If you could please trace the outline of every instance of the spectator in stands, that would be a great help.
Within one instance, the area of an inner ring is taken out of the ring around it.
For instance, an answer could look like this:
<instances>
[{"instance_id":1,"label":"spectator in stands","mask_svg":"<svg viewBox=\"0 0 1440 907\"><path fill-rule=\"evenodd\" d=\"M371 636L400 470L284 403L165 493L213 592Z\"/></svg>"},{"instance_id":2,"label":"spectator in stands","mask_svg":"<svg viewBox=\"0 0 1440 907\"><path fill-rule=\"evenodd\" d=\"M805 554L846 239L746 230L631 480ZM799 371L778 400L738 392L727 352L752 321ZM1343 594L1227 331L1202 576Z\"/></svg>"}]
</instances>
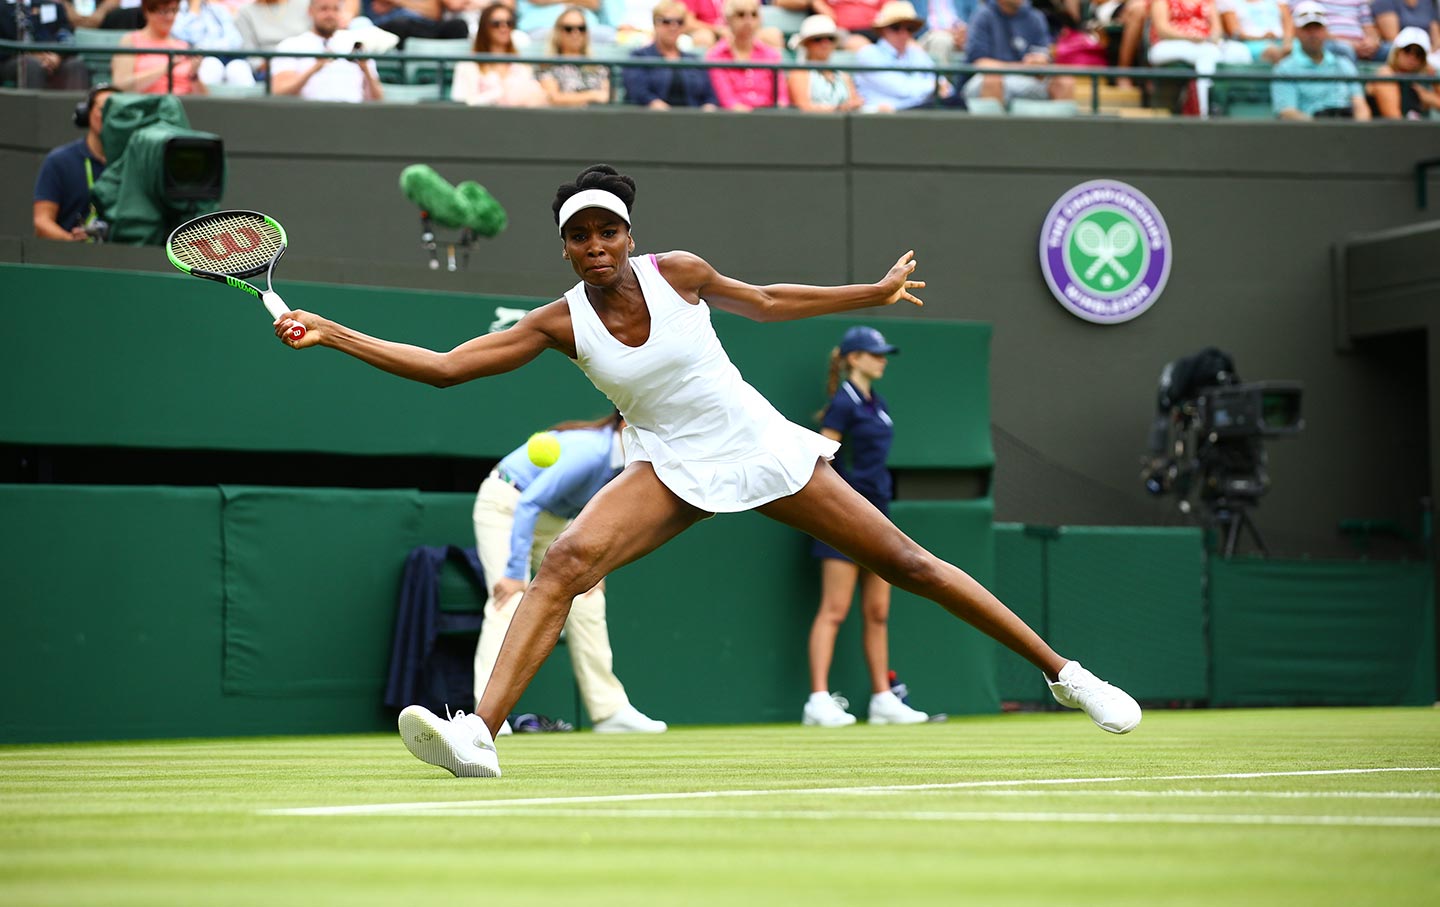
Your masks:
<instances>
[{"instance_id":1,"label":"spectator in stands","mask_svg":"<svg viewBox=\"0 0 1440 907\"><path fill-rule=\"evenodd\" d=\"M688 36L696 49L704 49L714 45L725 32L726 27L721 0L683 0L690 14L683 33ZM757 38L778 48L785 39L775 29L775 33L771 37L757 31Z\"/></svg>"},{"instance_id":2,"label":"spectator in stands","mask_svg":"<svg viewBox=\"0 0 1440 907\"><path fill-rule=\"evenodd\" d=\"M1121 30L1116 55L1116 66L1127 68L1136 67L1150 10L1150 0L1108 0L1095 7L1095 16L1101 27L1107 28L1116 22L1120 22ZM1125 76L1115 78L1115 85L1120 88L1134 88L1133 80Z\"/></svg>"},{"instance_id":3,"label":"spectator in stands","mask_svg":"<svg viewBox=\"0 0 1440 907\"><path fill-rule=\"evenodd\" d=\"M369 19L373 25L398 36L402 47L406 38L417 37L429 39L463 39L469 37L469 28L462 19L444 19L445 10L440 0L371 0Z\"/></svg>"},{"instance_id":4,"label":"spectator in stands","mask_svg":"<svg viewBox=\"0 0 1440 907\"><path fill-rule=\"evenodd\" d=\"M1289 5L1283 0L1218 0L1217 4L1224 33L1230 38L1244 44L1250 52L1252 62L1272 65L1292 53L1294 37L1294 27Z\"/></svg>"},{"instance_id":5,"label":"spectator in stands","mask_svg":"<svg viewBox=\"0 0 1440 907\"><path fill-rule=\"evenodd\" d=\"M831 70L792 70L786 75L789 98L794 107L804 112L837 113L855 111L862 107L863 101L850 74ZM836 49L838 38L837 26L829 16L811 15L804 20L800 29L791 39L790 44L800 61L816 64L827 62Z\"/></svg>"},{"instance_id":6,"label":"spectator in stands","mask_svg":"<svg viewBox=\"0 0 1440 907\"><path fill-rule=\"evenodd\" d=\"M783 71L776 69L728 69L711 69L710 76L719 105L725 109L744 112L760 107L785 107L790 103ZM740 62L781 63L783 58L779 50L755 39L760 23L759 0L725 0L724 13L730 36L720 39L705 55L705 59L714 62Z\"/></svg>"},{"instance_id":7,"label":"spectator in stands","mask_svg":"<svg viewBox=\"0 0 1440 907\"><path fill-rule=\"evenodd\" d=\"M1435 0L1372 0L1371 9L1379 39L1393 48L1393 43L1402 29L1414 27L1427 33L1432 46L1440 46L1440 17Z\"/></svg>"},{"instance_id":8,"label":"spectator in stands","mask_svg":"<svg viewBox=\"0 0 1440 907\"><path fill-rule=\"evenodd\" d=\"M451 99L473 106L538 107L547 105L546 93L537 80L533 68L527 63L478 63L466 61L456 65L451 88ZM513 40L517 19L514 10L506 4L496 2L486 7L482 12L472 46L474 53L519 56Z\"/></svg>"},{"instance_id":9,"label":"spectator in stands","mask_svg":"<svg viewBox=\"0 0 1440 907\"><path fill-rule=\"evenodd\" d=\"M1359 82L1294 82L1272 81L1272 104L1278 118L1289 120L1305 120L1317 117L1342 117L1365 121L1371 119L1371 112ZM1293 11L1299 49L1278 63L1274 70L1276 74L1311 75L1357 75L1355 63L1328 45L1327 13L1322 5L1314 0L1302 0Z\"/></svg>"},{"instance_id":10,"label":"spectator in stands","mask_svg":"<svg viewBox=\"0 0 1440 907\"><path fill-rule=\"evenodd\" d=\"M1375 116L1386 119L1404 119L1415 120L1427 118L1432 110L1440 110L1440 93L1433 84L1386 82L1371 82L1368 86L1370 105ZM1432 45L1427 30L1411 26L1402 29L1395 35L1386 65L1379 70L1377 74L1436 75L1436 68L1427 61Z\"/></svg>"},{"instance_id":11,"label":"spectator in stands","mask_svg":"<svg viewBox=\"0 0 1440 907\"><path fill-rule=\"evenodd\" d=\"M489 589L474 660L473 687L477 703L482 697L519 601L551 544L572 522L589 500L619 473L625 462L620 435L625 422L618 412L601 420L564 422L549 429L560 442L559 458L544 469L531 462L525 444L505 456L480 486L472 512L478 553ZM564 623L573 670L580 695L597 733L664 733L668 726L637 711L613 670L613 654L606 619L605 578L573 599Z\"/></svg>"},{"instance_id":12,"label":"spectator in stands","mask_svg":"<svg viewBox=\"0 0 1440 907\"><path fill-rule=\"evenodd\" d=\"M881 36L874 24L885 4L885 0L828 0L829 12L817 8L815 12L831 15L839 28L849 33L850 39L846 49L857 51L869 44L878 42ZM917 15L916 19L923 26L923 21Z\"/></svg>"},{"instance_id":13,"label":"spectator in stands","mask_svg":"<svg viewBox=\"0 0 1440 907\"><path fill-rule=\"evenodd\" d=\"M614 24L608 20L611 13L610 6L621 0L516 0L512 3L517 20L517 48L520 34L540 47L549 39L555 23L568 7L580 7L585 18L590 39L598 43L614 42L615 32ZM648 6L653 0L645 0L648 14Z\"/></svg>"},{"instance_id":14,"label":"spectator in stands","mask_svg":"<svg viewBox=\"0 0 1440 907\"><path fill-rule=\"evenodd\" d=\"M927 28L919 38L922 48L938 65L945 66L954 61L963 60L968 32L968 22L980 0L928 0L926 20Z\"/></svg>"},{"instance_id":15,"label":"spectator in stands","mask_svg":"<svg viewBox=\"0 0 1440 907\"><path fill-rule=\"evenodd\" d=\"M241 34L244 48L251 50L273 51L282 40L306 33L310 28L309 0L253 0L236 11L234 16L236 26ZM249 61L257 75L263 73L268 65L267 59L257 57Z\"/></svg>"},{"instance_id":16,"label":"spectator in stands","mask_svg":"<svg viewBox=\"0 0 1440 907\"><path fill-rule=\"evenodd\" d=\"M673 107L697 107L707 110L717 109L719 103L707 70L702 68L652 67L626 67L623 74L627 102L656 109L669 109ZM688 9L681 0L661 0L653 9L654 43L630 53L634 59L697 60L698 56L679 50L678 41L687 20Z\"/></svg>"},{"instance_id":17,"label":"spectator in stands","mask_svg":"<svg viewBox=\"0 0 1440 907\"><path fill-rule=\"evenodd\" d=\"M297 95L309 100L355 103L378 101L384 97L374 62L370 60L356 61L331 57L290 56L274 58L272 88L276 95ZM356 43L348 34L338 35L344 17L342 0L310 0L309 13L312 25L303 33L280 41L275 50L290 53L352 53Z\"/></svg>"},{"instance_id":18,"label":"spectator in stands","mask_svg":"<svg viewBox=\"0 0 1440 907\"><path fill-rule=\"evenodd\" d=\"M1199 113L1203 117L1208 116L1210 79L1203 77L1214 74L1218 64L1241 65L1251 63L1251 54L1246 46L1234 41L1225 40L1215 0L1153 0L1151 11L1151 42L1149 50L1149 62L1156 66L1183 62L1202 76L1195 83Z\"/></svg>"},{"instance_id":19,"label":"spectator in stands","mask_svg":"<svg viewBox=\"0 0 1440 907\"><path fill-rule=\"evenodd\" d=\"M581 107L609 102L610 88L608 69L603 66L563 63L542 67L539 72L538 80L551 106L562 107ZM590 58L590 48L587 19L582 8L570 5L557 19L546 50L550 57L567 57Z\"/></svg>"},{"instance_id":20,"label":"spectator in stands","mask_svg":"<svg viewBox=\"0 0 1440 907\"><path fill-rule=\"evenodd\" d=\"M107 85L98 85L91 89L86 98L74 111L74 124L87 130L84 137L52 149L44 159L35 183L32 214L34 232L37 237L62 241L88 241L85 225L94 220L95 214L90 198L90 189L104 171L106 162L101 136L105 106L114 89Z\"/></svg>"},{"instance_id":21,"label":"spectator in stands","mask_svg":"<svg viewBox=\"0 0 1440 907\"><path fill-rule=\"evenodd\" d=\"M928 105L935 97L938 81L941 96L949 96L950 85L931 71L935 63L922 49L914 37L924 25L909 0L889 0L881 9L873 24L880 41L861 48L856 54L856 63L868 66L899 66L893 69L858 72L853 80L864 100L864 110L872 112L894 112Z\"/></svg>"},{"instance_id":22,"label":"spectator in stands","mask_svg":"<svg viewBox=\"0 0 1440 907\"><path fill-rule=\"evenodd\" d=\"M969 63L999 72L975 74L966 82L964 89L967 99L990 98L1007 105L1015 98L1038 99L1073 99L1075 89L1073 76L1043 77L1005 71L1025 66L1049 65L1053 62L1048 27L1044 16L1026 0L994 0L978 6L970 22L966 56Z\"/></svg>"},{"instance_id":23,"label":"spectator in stands","mask_svg":"<svg viewBox=\"0 0 1440 907\"><path fill-rule=\"evenodd\" d=\"M71 0L55 0L65 12L70 23L73 28L101 28L107 15L120 7L121 0L100 0L88 14L81 15L76 8ZM124 30L134 30L139 27L138 23Z\"/></svg>"},{"instance_id":24,"label":"spectator in stands","mask_svg":"<svg viewBox=\"0 0 1440 907\"><path fill-rule=\"evenodd\" d=\"M244 41L229 10L224 4L210 0L182 0L181 8L171 32L192 46L204 50L236 50L244 47ZM205 56L200 63L197 77L207 86L227 83L239 86L252 86L255 82L252 70L244 58L232 56Z\"/></svg>"},{"instance_id":25,"label":"spectator in stands","mask_svg":"<svg viewBox=\"0 0 1440 907\"><path fill-rule=\"evenodd\" d=\"M1053 50L1054 64L1059 65L1093 68L1103 68L1109 65L1106 34L1094 20L1078 23L1067 10L1059 13L1061 28Z\"/></svg>"},{"instance_id":26,"label":"spectator in stands","mask_svg":"<svg viewBox=\"0 0 1440 907\"><path fill-rule=\"evenodd\" d=\"M195 77L201 59L195 55L173 56L158 53L133 55L126 54L116 55L111 59L112 83L120 90L151 94L172 93L178 95L205 94L205 86ZM147 17L144 28L121 37L120 46L146 49L167 50L188 49L190 45L171 33L179 10L178 0L143 0L142 7Z\"/></svg>"},{"instance_id":27,"label":"spectator in stands","mask_svg":"<svg viewBox=\"0 0 1440 907\"><path fill-rule=\"evenodd\" d=\"M27 54L0 53L0 82L19 81L22 76L25 87L76 90L87 88L91 84L88 69L78 57L47 51ZM31 3L27 0L21 20L24 24L24 36L17 35L17 11L15 2L0 3L0 40L48 44L69 44L73 42L72 24L66 8L50 4Z\"/></svg>"},{"instance_id":28,"label":"spectator in stands","mask_svg":"<svg viewBox=\"0 0 1440 907\"><path fill-rule=\"evenodd\" d=\"M1319 2L1324 12L1332 51L1348 57L1352 60L1383 60L1387 49L1382 43L1372 15L1370 0L1306 0L1306 2Z\"/></svg>"}]
</instances>

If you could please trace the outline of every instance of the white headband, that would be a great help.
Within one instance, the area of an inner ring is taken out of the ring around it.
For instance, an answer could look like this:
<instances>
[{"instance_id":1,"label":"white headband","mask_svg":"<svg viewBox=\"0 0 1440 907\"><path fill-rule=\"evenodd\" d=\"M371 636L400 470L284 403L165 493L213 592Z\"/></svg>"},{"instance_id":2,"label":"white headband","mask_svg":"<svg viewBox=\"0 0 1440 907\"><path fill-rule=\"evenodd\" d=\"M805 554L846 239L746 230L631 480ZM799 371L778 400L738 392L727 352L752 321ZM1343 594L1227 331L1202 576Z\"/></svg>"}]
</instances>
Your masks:
<instances>
[{"instance_id":1,"label":"white headband","mask_svg":"<svg viewBox=\"0 0 1440 907\"><path fill-rule=\"evenodd\" d=\"M579 211L588 208L600 208L611 212L622 218L628 226L632 222L628 209L622 200L611 192L601 189L587 189L579 192L565 201L559 213L559 232L563 236L565 224Z\"/></svg>"}]
</instances>

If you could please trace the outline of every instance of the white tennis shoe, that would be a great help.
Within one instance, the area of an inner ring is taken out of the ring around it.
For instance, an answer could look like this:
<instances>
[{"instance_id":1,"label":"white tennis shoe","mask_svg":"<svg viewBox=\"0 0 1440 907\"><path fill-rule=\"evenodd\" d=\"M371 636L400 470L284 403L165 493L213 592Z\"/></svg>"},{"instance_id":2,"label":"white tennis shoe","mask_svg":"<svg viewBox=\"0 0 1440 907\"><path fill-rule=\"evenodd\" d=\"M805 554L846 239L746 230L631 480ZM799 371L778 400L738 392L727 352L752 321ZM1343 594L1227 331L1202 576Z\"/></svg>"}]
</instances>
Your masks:
<instances>
[{"instance_id":1,"label":"white tennis shoe","mask_svg":"<svg viewBox=\"0 0 1440 907\"><path fill-rule=\"evenodd\" d=\"M663 721L650 718L628 704L619 711L606 719L594 722L593 731L597 733L664 733L668 728L667 724Z\"/></svg>"},{"instance_id":2,"label":"white tennis shoe","mask_svg":"<svg viewBox=\"0 0 1440 907\"><path fill-rule=\"evenodd\" d=\"M1142 711L1135 699L1122 690L1102 680L1075 661L1070 661L1062 668L1054 682L1047 682L1054 698L1058 703L1069 708L1081 709L1102 729L1115 734L1124 734L1134 729L1141 721Z\"/></svg>"},{"instance_id":3,"label":"white tennis shoe","mask_svg":"<svg viewBox=\"0 0 1440 907\"><path fill-rule=\"evenodd\" d=\"M856 724L856 717L847 712L848 700L838 694L826 692L813 692L803 708L802 724L806 726L833 727L841 727Z\"/></svg>"},{"instance_id":4,"label":"white tennis shoe","mask_svg":"<svg viewBox=\"0 0 1440 907\"><path fill-rule=\"evenodd\" d=\"M410 705L399 714L398 728L403 741L411 754L422 761L445 769L457 777L501 777L501 771L492 736L482 720L476 715L459 712L447 720L441 718L422 706Z\"/></svg>"},{"instance_id":5,"label":"white tennis shoe","mask_svg":"<svg viewBox=\"0 0 1440 907\"><path fill-rule=\"evenodd\" d=\"M923 723L927 722L929 717L927 713L914 709L903 702L890 690L873 694L870 702L867 720L870 725L901 725Z\"/></svg>"}]
</instances>

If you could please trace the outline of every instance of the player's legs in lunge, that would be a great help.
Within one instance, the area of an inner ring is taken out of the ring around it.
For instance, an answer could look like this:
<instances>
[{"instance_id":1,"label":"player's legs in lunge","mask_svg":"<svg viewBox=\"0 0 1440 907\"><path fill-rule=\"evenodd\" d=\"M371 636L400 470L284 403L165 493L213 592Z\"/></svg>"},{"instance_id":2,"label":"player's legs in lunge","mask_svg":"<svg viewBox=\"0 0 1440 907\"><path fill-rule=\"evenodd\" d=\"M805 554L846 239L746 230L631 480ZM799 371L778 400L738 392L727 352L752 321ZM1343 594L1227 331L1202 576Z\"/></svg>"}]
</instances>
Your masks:
<instances>
[{"instance_id":1,"label":"player's legs in lunge","mask_svg":"<svg viewBox=\"0 0 1440 907\"><path fill-rule=\"evenodd\" d=\"M930 599L1014 651L1043 672L1058 703L1083 710L1101 728L1112 733L1126 733L1139 724L1142 712L1132 697L1058 654L1014 613L964 571L936 557L908 537L842 479L826 461L821 460L807 485L797 493L757 508L760 512L812 535L839 550L895 586Z\"/></svg>"},{"instance_id":2,"label":"player's legs in lunge","mask_svg":"<svg viewBox=\"0 0 1440 907\"><path fill-rule=\"evenodd\" d=\"M610 572L645 555L709 514L682 501L661 483L649 463L641 462L632 464L602 489L547 551L543 563L516 608L476 711L493 734L498 729L555 645L575 597L591 589Z\"/></svg>"}]
</instances>

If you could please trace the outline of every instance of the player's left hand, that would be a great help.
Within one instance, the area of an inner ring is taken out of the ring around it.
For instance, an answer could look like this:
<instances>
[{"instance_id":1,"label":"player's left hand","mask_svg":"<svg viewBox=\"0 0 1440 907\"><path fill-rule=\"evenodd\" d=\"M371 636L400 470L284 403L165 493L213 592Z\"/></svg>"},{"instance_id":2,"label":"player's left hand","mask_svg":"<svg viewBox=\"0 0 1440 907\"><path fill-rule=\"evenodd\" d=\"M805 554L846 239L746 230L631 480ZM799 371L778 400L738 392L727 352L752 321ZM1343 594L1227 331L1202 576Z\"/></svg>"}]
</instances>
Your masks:
<instances>
[{"instance_id":1,"label":"player's left hand","mask_svg":"<svg viewBox=\"0 0 1440 907\"><path fill-rule=\"evenodd\" d=\"M923 306L923 301L912 294L911 290L926 287L926 282L910 278L918 266L912 250L902 255L878 285L886 295L881 305L891 305L903 300L918 306Z\"/></svg>"}]
</instances>

